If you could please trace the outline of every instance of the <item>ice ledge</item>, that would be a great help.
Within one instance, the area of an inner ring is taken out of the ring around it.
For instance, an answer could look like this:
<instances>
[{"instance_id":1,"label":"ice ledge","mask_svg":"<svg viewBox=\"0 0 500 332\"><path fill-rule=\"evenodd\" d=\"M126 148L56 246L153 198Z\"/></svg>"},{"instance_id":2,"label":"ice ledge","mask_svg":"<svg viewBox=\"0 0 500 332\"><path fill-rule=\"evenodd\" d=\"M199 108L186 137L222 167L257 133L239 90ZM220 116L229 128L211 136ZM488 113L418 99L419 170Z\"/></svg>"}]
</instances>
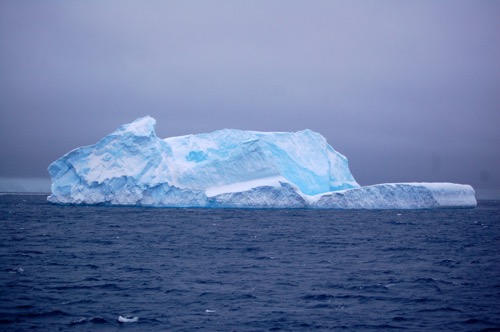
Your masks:
<instances>
[{"instance_id":1,"label":"ice ledge","mask_svg":"<svg viewBox=\"0 0 500 332\"><path fill-rule=\"evenodd\" d=\"M474 208L477 204L474 189L469 185L446 183L393 183L381 184L327 193L313 196L305 195L290 183L284 182L273 183L275 179L264 186L248 187L249 183L244 183L248 190L238 191L233 188L218 188L208 192L191 190L185 190L169 186L165 184L153 187L143 191L135 187L125 189L126 195L114 195L106 197L85 194L68 196L49 196L48 200L53 203L66 204L136 205L141 206L170 207L238 208L300 208L323 209L428 209L451 208Z\"/></svg>"},{"instance_id":2,"label":"ice ledge","mask_svg":"<svg viewBox=\"0 0 500 332\"><path fill-rule=\"evenodd\" d=\"M311 197L310 206L315 208L338 209L422 209L445 208L474 208L477 204L474 190L470 185L466 185L450 183L386 183L346 190L339 191L317 196Z\"/></svg>"},{"instance_id":3,"label":"ice ledge","mask_svg":"<svg viewBox=\"0 0 500 332\"><path fill-rule=\"evenodd\" d=\"M207 197L212 197L224 194L249 191L255 188L268 186L271 187L279 187L281 182L287 182L282 176L276 176L272 177L268 177L252 180L235 183L226 185L210 187L205 190Z\"/></svg>"},{"instance_id":4,"label":"ice ledge","mask_svg":"<svg viewBox=\"0 0 500 332\"><path fill-rule=\"evenodd\" d=\"M427 209L450 208L474 208L477 204L474 189L469 185L449 183L392 183L380 184L332 192L311 196L303 194L292 184L280 180L279 185L270 185L254 188L244 191L219 194L209 198L207 207L266 208L301 208L324 209Z\"/></svg>"}]
</instances>

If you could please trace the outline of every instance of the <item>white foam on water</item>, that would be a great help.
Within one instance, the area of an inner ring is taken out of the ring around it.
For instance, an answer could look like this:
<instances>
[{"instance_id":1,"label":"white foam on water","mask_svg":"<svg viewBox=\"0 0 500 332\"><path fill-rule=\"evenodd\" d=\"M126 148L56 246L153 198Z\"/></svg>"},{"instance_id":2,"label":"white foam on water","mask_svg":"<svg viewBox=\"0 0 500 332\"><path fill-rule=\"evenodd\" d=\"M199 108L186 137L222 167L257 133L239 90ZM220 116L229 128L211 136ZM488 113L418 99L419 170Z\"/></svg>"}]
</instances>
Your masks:
<instances>
[{"instance_id":1,"label":"white foam on water","mask_svg":"<svg viewBox=\"0 0 500 332\"><path fill-rule=\"evenodd\" d=\"M118 322L123 323L130 323L137 322L139 319L139 317L134 317L126 316L124 317L120 315L118 318Z\"/></svg>"}]
</instances>

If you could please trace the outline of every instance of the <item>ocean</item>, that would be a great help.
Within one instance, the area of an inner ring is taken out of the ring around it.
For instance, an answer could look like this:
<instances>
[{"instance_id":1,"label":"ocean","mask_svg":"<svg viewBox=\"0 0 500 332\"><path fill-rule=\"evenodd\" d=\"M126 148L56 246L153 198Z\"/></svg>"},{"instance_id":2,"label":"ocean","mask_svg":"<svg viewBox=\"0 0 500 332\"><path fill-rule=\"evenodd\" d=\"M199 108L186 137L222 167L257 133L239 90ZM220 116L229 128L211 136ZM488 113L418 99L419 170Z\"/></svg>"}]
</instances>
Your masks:
<instances>
[{"instance_id":1,"label":"ocean","mask_svg":"<svg viewBox=\"0 0 500 332\"><path fill-rule=\"evenodd\" d=\"M400 330L413 331L500 331L500 201L480 201L476 209L410 210L318 210L284 209L274 210L155 208L88 206L60 206L49 204L43 195L0 195L0 331L354 331Z\"/></svg>"}]
</instances>

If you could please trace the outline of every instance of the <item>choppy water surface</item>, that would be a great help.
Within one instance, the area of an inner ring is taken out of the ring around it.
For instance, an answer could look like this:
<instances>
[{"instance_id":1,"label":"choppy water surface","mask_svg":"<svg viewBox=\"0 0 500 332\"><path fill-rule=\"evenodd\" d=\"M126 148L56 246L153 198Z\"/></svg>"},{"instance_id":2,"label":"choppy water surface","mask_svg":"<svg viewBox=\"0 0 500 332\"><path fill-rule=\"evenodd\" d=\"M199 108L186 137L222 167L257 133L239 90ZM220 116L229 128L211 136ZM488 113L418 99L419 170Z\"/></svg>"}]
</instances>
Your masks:
<instances>
[{"instance_id":1,"label":"choppy water surface","mask_svg":"<svg viewBox=\"0 0 500 332\"><path fill-rule=\"evenodd\" d=\"M500 203L491 201L480 202L478 208L469 210L369 211L156 209L151 208L70 206L57 206L46 203L45 196L3 195L0 200L0 330L19 331L34 329L53 331L159 331L272 331L341 330L364 331L396 329L419 331L464 331L494 330L500 328ZM119 316L136 321L120 323Z\"/></svg>"}]
</instances>

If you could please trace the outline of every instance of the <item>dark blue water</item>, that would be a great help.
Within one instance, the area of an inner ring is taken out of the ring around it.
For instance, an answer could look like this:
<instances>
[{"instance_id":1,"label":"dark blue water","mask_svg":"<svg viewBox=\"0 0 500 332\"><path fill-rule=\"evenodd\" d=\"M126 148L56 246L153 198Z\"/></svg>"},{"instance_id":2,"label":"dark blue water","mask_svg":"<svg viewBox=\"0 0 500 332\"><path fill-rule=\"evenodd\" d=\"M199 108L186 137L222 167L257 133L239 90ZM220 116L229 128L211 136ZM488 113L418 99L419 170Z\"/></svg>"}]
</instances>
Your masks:
<instances>
[{"instance_id":1,"label":"dark blue water","mask_svg":"<svg viewBox=\"0 0 500 332\"><path fill-rule=\"evenodd\" d=\"M2 195L0 202L0 330L11 331L39 330L48 331L284 331L336 330L363 331L402 329L413 331L469 331L500 329L500 203L491 201L480 202L476 209L464 210L378 211L252 210L165 209L120 207L58 206L47 204L44 196L22 196ZM118 316L139 317L137 322L119 323Z\"/></svg>"}]
</instances>

